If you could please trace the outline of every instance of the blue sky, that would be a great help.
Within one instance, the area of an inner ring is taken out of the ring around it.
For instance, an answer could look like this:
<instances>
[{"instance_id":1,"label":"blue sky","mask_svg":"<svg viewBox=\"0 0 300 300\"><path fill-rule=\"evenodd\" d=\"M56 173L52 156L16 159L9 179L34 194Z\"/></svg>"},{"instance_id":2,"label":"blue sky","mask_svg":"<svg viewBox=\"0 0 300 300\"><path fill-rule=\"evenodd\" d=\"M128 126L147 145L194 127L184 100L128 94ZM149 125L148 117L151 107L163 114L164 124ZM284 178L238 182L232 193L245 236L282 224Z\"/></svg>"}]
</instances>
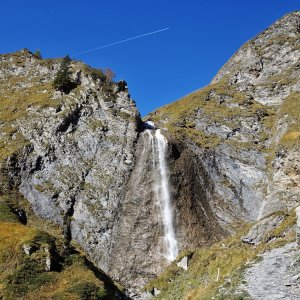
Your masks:
<instances>
[{"instance_id":1,"label":"blue sky","mask_svg":"<svg viewBox=\"0 0 300 300\"><path fill-rule=\"evenodd\" d=\"M118 79L125 79L128 83L131 95L143 115L161 106L171 102L208 84L218 70L242 44L266 28L277 19L289 12L300 9L300 0L253 0L249 1L233 0L212 0L208 1L194 0L179 1L175 0L116 0L112 1L90 0L81 1L77 0L28 1L20 0L13 1L1 0L0 21L1 34L0 45L0 53L12 52L26 47L33 51L39 48L44 57L60 57L86 50L170 26L169 30L89 53L74 57L94 67L104 68L109 67L115 71Z\"/></svg>"}]
</instances>

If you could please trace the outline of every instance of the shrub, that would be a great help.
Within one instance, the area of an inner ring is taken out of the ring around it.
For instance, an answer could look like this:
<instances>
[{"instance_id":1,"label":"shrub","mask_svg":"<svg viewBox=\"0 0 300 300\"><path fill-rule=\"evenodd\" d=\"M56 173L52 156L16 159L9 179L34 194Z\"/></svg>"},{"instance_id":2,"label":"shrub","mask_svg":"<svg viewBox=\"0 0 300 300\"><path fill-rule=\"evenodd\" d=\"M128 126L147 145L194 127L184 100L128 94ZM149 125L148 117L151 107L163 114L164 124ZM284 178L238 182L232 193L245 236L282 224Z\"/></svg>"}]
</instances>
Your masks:
<instances>
[{"instance_id":1,"label":"shrub","mask_svg":"<svg viewBox=\"0 0 300 300\"><path fill-rule=\"evenodd\" d=\"M112 83L114 76L115 78L115 73L110 69L108 67L105 71L106 82L108 83Z\"/></svg>"},{"instance_id":2,"label":"shrub","mask_svg":"<svg viewBox=\"0 0 300 300\"><path fill-rule=\"evenodd\" d=\"M55 78L53 83L53 87L57 90L58 90L67 94L73 89L77 86L77 83L72 80L71 76L70 67L71 58L68 56L69 55L65 56L60 66L60 68Z\"/></svg>"},{"instance_id":3,"label":"shrub","mask_svg":"<svg viewBox=\"0 0 300 300\"><path fill-rule=\"evenodd\" d=\"M105 82L106 80L106 76L102 71L102 70L94 68L92 68L91 71L91 75L93 80L98 80L99 78L101 82Z\"/></svg>"},{"instance_id":4,"label":"shrub","mask_svg":"<svg viewBox=\"0 0 300 300\"><path fill-rule=\"evenodd\" d=\"M99 300L103 299L107 296L106 292L103 288L99 288L95 283L89 282L85 281L87 282L79 282L75 284L68 289L68 292L74 293L74 294L78 295L80 300Z\"/></svg>"},{"instance_id":5,"label":"shrub","mask_svg":"<svg viewBox=\"0 0 300 300\"><path fill-rule=\"evenodd\" d=\"M34 261L28 259L17 269L16 269L14 273L8 276L7 280L6 293L7 293L16 297L19 296L24 296L28 291L37 289L46 284L54 280L53 274L45 272L42 265Z\"/></svg>"},{"instance_id":6,"label":"shrub","mask_svg":"<svg viewBox=\"0 0 300 300\"><path fill-rule=\"evenodd\" d=\"M41 53L39 49L37 49L33 54L36 58L41 59L42 59L42 57Z\"/></svg>"}]
</instances>

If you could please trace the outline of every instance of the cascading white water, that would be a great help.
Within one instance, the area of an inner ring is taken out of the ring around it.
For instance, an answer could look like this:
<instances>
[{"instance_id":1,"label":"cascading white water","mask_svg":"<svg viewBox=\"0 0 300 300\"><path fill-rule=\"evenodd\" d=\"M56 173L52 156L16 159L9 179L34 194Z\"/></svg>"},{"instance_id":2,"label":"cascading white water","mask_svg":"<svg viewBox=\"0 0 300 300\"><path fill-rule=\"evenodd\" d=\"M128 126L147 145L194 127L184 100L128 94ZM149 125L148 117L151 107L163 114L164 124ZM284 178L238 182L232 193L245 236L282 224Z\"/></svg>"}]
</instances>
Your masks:
<instances>
[{"instance_id":1,"label":"cascading white water","mask_svg":"<svg viewBox=\"0 0 300 300\"><path fill-rule=\"evenodd\" d=\"M162 135L160 129L156 130L153 138L152 132L148 132L152 144L153 158L153 166L157 168L154 173L156 177L156 183L155 190L157 198L158 204L160 208L164 230L164 235L165 253L162 254L171 262L177 257L178 253L178 247L173 224L173 220L170 195L169 188L168 175L166 161L166 156L167 142L166 138Z\"/></svg>"}]
</instances>

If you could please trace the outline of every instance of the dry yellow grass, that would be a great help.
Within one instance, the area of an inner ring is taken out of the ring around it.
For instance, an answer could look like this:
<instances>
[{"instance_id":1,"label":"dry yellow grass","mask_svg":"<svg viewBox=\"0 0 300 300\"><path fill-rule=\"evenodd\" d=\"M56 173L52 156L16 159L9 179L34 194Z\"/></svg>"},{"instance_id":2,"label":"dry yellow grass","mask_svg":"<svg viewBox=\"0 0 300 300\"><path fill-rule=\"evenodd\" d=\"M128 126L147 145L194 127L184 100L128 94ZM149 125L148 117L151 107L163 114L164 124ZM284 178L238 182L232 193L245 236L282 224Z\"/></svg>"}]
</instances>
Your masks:
<instances>
[{"instance_id":1,"label":"dry yellow grass","mask_svg":"<svg viewBox=\"0 0 300 300\"><path fill-rule=\"evenodd\" d=\"M104 285L95 275L92 271L86 268L83 264L79 263L73 265L68 267L67 267L60 273L56 273L55 276L56 277L54 282L43 286L37 291L30 292L26 296L28 300L45 299L53 299L59 296L64 299L80 300L79 295L69 292L69 289L73 286L79 283L85 282L92 283L100 289L104 289ZM42 298L36 298L41 296L42 294Z\"/></svg>"},{"instance_id":2,"label":"dry yellow grass","mask_svg":"<svg viewBox=\"0 0 300 300\"><path fill-rule=\"evenodd\" d=\"M34 259L35 255L26 256L22 247L25 244L30 244L40 231L35 228L16 223L12 223L0 222L0 298L3 297L8 300L25 299L31 300L52 299L80 300L80 293L84 293L85 289L92 285L92 295L99 293L103 295L110 295L110 288L114 289L111 282L109 289L104 283L87 265L84 254L74 254L73 259L58 272L49 272L41 273L41 277L45 273L51 280L47 283L42 284L41 287L31 289L22 296L13 296L6 292L7 284L7 279L11 276L15 276L15 272L29 259ZM90 299L103 299L101 298L93 297Z\"/></svg>"},{"instance_id":3,"label":"dry yellow grass","mask_svg":"<svg viewBox=\"0 0 300 300\"><path fill-rule=\"evenodd\" d=\"M29 241L34 237L37 232L35 228L25 226L21 224L15 223L7 223L1 222L0 225L0 282L3 284L2 280L14 271L20 262L20 254L21 248L23 244Z\"/></svg>"}]
</instances>

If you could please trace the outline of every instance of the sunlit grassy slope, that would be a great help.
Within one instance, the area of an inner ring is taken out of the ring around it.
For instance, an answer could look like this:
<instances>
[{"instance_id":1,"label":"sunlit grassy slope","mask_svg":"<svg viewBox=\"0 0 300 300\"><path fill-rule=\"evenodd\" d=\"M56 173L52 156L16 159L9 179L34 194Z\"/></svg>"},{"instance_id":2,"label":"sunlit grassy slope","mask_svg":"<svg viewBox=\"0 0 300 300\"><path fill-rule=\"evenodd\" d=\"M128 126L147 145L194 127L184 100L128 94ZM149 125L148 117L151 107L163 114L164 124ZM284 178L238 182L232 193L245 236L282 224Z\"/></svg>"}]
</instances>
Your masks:
<instances>
[{"instance_id":1,"label":"sunlit grassy slope","mask_svg":"<svg viewBox=\"0 0 300 300\"><path fill-rule=\"evenodd\" d=\"M185 300L234 299L250 299L248 295L243 291L236 291L237 286L243 282L243 272L250 263L259 259L259 255L270 249L278 247L295 240L295 227L296 219L295 212L288 214L279 213L284 215L284 220L279 227L275 228L265 236L263 242L256 246L249 245L242 242L241 238L247 231L249 227L245 225L245 229L236 235L213 245L208 248L202 248L182 253L175 262L166 269L157 279L152 281L146 286L146 290L151 291L155 288L162 292L155 299ZM187 272L175 264L186 255L190 258Z\"/></svg>"},{"instance_id":2,"label":"sunlit grassy slope","mask_svg":"<svg viewBox=\"0 0 300 300\"><path fill-rule=\"evenodd\" d=\"M67 253L64 252L64 244L62 234L59 228L47 222L40 220L32 215L28 225L21 224L14 212L14 207L10 203L15 203L14 199L8 202L9 198L1 196L0 202L0 298L9 300L22 299L79 299L114 299L116 294L122 294L119 290L105 274L95 268L87 259L83 252L75 246ZM48 256L48 250L51 255L51 271L46 271L46 263ZM26 253L25 248L28 247L30 254Z\"/></svg>"},{"instance_id":3,"label":"sunlit grassy slope","mask_svg":"<svg viewBox=\"0 0 300 300\"><path fill-rule=\"evenodd\" d=\"M173 134L179 137L188 137L194 142L202 147L209 148L214 147L222 143L227 143L236 147L249 148L255 148L261 150L265 150L265 146L263 142L268 138L277 119L277 109L273 107L266 107L253 99L249 99L246 95L236 90L236 88L228 83L228 78L226 77L216 83L212 84L181 99L158 109L146 117L146 119L151 119L160 126L165 127ZM258 139L255 143L251 142L235 141L231 139L227 140L213 133L208 133L203 130L197 128L197 119L206 121L208 126L225 126L234 131L241 126L241 121L251 118L256 118L259 116L261 124L261 128L258 134Z\"/></svg>"}]
</instances>

